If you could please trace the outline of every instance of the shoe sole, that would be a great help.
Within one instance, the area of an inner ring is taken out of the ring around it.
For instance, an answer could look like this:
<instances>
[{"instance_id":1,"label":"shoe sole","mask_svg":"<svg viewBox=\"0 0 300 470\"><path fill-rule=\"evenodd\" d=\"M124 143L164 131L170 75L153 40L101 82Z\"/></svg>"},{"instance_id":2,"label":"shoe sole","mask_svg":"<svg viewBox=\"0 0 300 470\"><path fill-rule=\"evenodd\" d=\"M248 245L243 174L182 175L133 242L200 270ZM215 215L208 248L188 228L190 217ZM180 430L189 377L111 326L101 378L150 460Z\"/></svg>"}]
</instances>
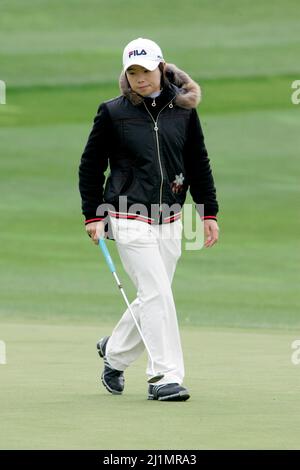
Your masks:
<instances>
[{"instance_id":1,"label":"shoe sole","mask_svg":"<svg viewBox=\"0 0 300 470\"><path fill-rule=\"evenodd\" d=\"M124 392L121 391L118 391L111 388L106 382L103 376L103 373L101 376L101 380L104 386L107 390L108 391L113 394L116 395L120 395Z\"/></svg>"},{"instance_id":2,"label":"shoe sole","mask_svg":"<svg viewBox=\"0 0 300 470\"><path fill-rule=\"evenodd\" d=\"M190 397L190 395L186 392L180 392L175 394L164 396L165 397L154 398L154 396L149 394L148 396L148 400L167 401L185 401L189 399Z\"/></svg>"}]
</instances>

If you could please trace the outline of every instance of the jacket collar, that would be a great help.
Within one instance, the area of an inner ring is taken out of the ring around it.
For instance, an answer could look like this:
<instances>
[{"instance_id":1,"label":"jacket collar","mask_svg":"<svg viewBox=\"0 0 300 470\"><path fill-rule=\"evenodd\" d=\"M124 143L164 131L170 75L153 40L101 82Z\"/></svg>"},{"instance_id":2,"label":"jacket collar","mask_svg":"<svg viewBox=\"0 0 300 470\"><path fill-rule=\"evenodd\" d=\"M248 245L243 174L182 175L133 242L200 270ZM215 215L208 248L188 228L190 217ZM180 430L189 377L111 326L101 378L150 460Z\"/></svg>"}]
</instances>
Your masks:
<instances>
[{"instance_id":1,"label":"jacket collar","mask_svg":"<svg viewBox=\"0 0 300 470\"><path fill-rule=\"evenodd\" d=\"M187 109L196 108L201 99L201 90L199 85L191 79L190 75L179 69L173 64L166 64L166 78L167 78L165 86L160 96L155 100L162 99L172 99L172 95L174 97L174 101L177 106ZM122 71L119 81L120 91L134 106L141 104L146 98L144 98L140 95L132 91L129 85L124 71Z\"/></svg>"},{"instance_id":2,"label":"jacket collar","mask_svg":"<svg viewBox=\"0 0 300 470\"><path fill-rule=\"evenodd\" d=\"M142 101L140 102L144 102L151 110L151 104L152 104L154 100L156 104L158 109L159 109L176 98L177 94L177 90L175 86L171 84L165 84L160 94L157 98L145 97L140 96Z\"/></svg>"}]
</instances>

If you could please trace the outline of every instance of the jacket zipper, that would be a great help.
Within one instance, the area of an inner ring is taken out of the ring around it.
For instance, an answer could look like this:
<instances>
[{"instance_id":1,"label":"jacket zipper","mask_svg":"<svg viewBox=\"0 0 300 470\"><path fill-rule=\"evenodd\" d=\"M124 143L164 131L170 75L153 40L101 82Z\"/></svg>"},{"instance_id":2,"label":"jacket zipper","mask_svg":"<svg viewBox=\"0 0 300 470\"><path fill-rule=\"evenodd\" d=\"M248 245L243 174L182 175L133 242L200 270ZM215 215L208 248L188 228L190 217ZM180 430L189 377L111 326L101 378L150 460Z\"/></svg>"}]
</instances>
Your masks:
<instances>
[{"instance_id":1,"label":"jacket zipper","mask_svg":"<svg viewBox=\"0 0 300 470\"><path fill-rule=\"evenodd\" d=\"M160 195L159 202L159 220L162 212L162 199L163 179L163 172L162 168L160 151L158 135L158 129L159 131L158 124L158 119L160 115L161 112L172 102L174 98L172 98L172 100L165 105L159 112L155 121L152 115L149 111L144 101L143 102L144 105L153 122L154 122L154 128L156 140L158 158L161 175Z\"/></svg>"}]
</instances>

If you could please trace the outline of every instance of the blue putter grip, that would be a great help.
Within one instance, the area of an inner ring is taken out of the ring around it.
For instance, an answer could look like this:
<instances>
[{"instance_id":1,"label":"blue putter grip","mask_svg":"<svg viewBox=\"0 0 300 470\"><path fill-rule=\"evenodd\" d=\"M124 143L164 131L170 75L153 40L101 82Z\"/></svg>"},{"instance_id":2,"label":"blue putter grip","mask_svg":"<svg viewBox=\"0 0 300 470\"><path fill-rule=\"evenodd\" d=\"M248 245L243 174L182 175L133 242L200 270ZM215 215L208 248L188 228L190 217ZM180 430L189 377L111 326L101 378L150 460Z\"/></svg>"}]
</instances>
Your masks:
<instances>
[{"instance_id":1,"label":"blue putter grip","mask_svg":"<svg viewBox=\"0 0 300 470\"><path fill-rule=\"evenodd\" d=\"M99 241L99 245L103 253L110 270L112 273L116 271L115 268L114 264L111 257L105 242L104 238L100 238Z\"/></svg>"}]
</instances>

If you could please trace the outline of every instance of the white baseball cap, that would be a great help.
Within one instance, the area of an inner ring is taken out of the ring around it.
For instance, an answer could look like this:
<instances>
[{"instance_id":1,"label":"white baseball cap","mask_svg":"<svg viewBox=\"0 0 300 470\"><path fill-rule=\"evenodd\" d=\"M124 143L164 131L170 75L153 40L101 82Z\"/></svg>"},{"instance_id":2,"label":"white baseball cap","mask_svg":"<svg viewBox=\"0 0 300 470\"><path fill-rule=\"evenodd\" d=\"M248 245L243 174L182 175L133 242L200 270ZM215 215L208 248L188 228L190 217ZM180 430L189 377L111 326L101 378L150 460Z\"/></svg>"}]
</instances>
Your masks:
<instances>
[{"instance_id":1,"label":"white baseball cap","mask_svg":"<svg viewBox=\"0 0 300 470\"><path fill-rule=\"evenodd\" d=\"M142 38L138 38L130 42L125 48L123 54L123 66L125 71L132 65L138 65L142 66L151 71L156 69L160 62L164 62L162 52L160 48L156 43L151 40Z\"/></svg>"}]
</instances>

